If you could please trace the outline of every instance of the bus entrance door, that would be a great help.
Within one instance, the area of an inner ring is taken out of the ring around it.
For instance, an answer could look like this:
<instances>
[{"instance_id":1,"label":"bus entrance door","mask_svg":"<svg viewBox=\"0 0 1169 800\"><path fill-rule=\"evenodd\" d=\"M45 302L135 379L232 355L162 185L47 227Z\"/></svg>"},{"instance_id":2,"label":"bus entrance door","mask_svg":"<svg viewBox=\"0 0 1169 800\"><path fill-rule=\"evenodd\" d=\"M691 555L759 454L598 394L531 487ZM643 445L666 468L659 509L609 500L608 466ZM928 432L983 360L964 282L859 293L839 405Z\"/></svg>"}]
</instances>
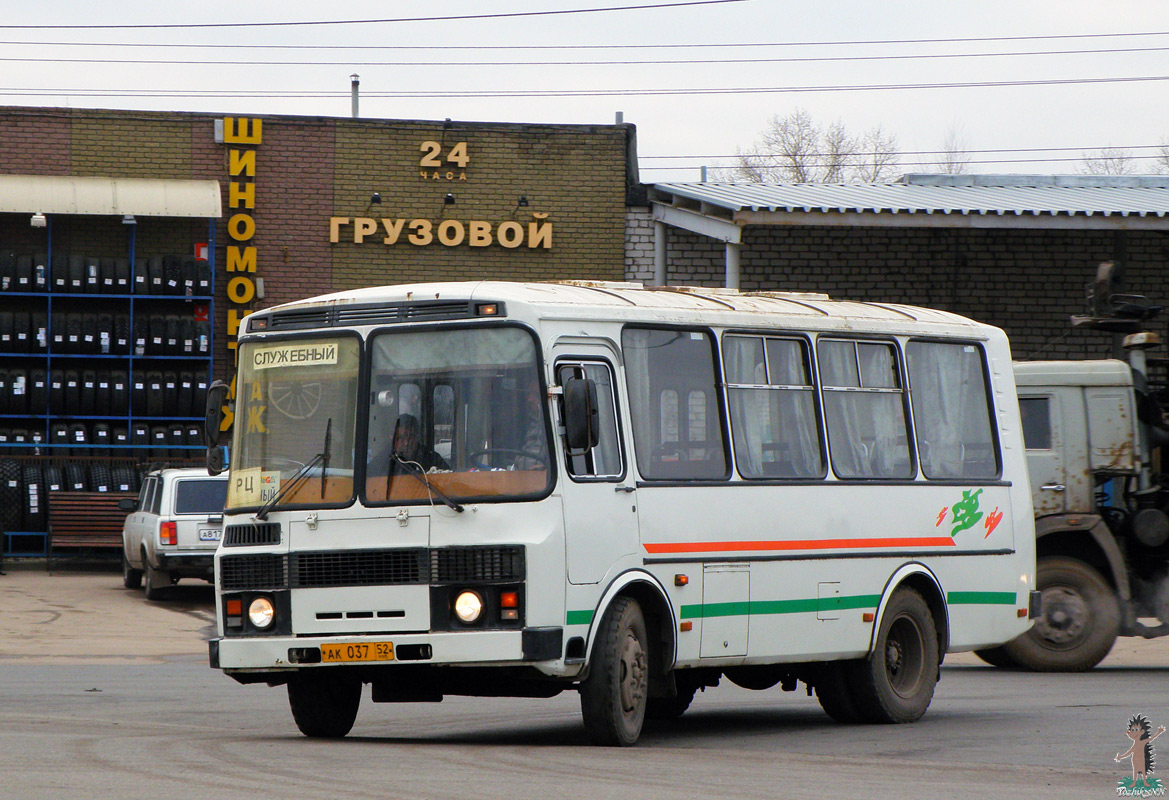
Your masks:
<instances>
[{"instance_id":1,"label":"bus entrance door","mask_svg":"<svg viewBox=\"0 0 1169 800\"><path fill-rule=\"evenodd\" d=\"M599 344L565 347L555 360L556 381L561 387L570 378L585 378L593 381L597 391L599 432L597 445L583 453L568 454L563 487L563 508L566 537L566 553L569 581L574 584L598 583L623 557L636 555L638 543L636 496L633 479L625 458L619 434L617 394L611 350Z\"/></svg>"}]
</instances>

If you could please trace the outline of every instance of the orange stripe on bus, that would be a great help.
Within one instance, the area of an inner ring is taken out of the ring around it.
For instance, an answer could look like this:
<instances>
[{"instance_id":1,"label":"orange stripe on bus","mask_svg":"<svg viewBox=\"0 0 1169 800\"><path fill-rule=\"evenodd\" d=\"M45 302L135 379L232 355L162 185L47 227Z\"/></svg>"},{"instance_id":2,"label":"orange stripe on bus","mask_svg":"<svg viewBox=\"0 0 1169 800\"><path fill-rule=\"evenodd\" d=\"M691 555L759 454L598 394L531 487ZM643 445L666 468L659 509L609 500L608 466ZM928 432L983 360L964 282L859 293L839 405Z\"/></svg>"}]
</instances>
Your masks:
<instances>
[{"instance_id":1,"label":"orange stripe on bus","mask_svg":"<svg viewBox=\"0 0 1169 800\"><path fill-rule=\"evenodd\" d=\"M893 538L802 540L780 541L760 541L676 543L644 543L645 550L650 553L673 553L735 551L773 551L818 550L853 548L923 547L933 546L942 547L956 546L955 540L949 536L917 537Z\"/></svg>"}]
</instances>

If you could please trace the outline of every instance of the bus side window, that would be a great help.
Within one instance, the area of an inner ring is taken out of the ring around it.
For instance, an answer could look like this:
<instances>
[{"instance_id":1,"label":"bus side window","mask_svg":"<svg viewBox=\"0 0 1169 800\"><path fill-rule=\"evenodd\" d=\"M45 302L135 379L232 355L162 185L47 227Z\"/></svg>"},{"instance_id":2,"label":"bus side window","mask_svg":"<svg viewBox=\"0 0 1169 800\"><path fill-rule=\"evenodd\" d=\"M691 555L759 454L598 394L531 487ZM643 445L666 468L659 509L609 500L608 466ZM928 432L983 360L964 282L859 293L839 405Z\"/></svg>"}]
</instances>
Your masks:
<instances>
[{"instance_id":1,"label":"bus side window","mask_svg":"<svg viewBox=\"0 0 1169 800\"><path fill-rule=\"evenodd\" d=\"M567 471L575 478L621 479L624 473L617 423L616 398L612 370L606 362L582 362L572 364L560 363L557 368L557 380L562 387L569 378L585 378L593 380L597 393L599 432L597 445L584 453L567 457Z\"/></svg>"},{"instance_id":2,"label":"bus side window","mask_svg":"<svg viewBox=\"0 0 1169 800\"><path fill-rule=\"evenodd\" d=\"M901 386L896 348L889 342L819 339L817 348L830 456L834 473L840 478L908 478L913 476L913 464L910 456L904 391Z\"/></svg>"},{"instance_id":3,"label":"bus side window","mask_svg":"<svg viewBox=\"0 0 1169 800\"><path fill-rule=\"evenodd\" d=\"M923 474L929 479L958 479L993 478L999 473L999 462L992 419L990 395L981 348L974 344L913 340L906 347L911 394L919 457Z\"/></svg>"},{"instance_id":4,"label":"bus side window","mask_svg":"<svg viewBox=\"0 0 1169 800\"><path fill-rule=\"evenodd\" d=\"M724 442L713 339L709 332L693 330L637 328L629 327L621 333L638 470L643 478L662 480L709 480L726 478L728 465Z\"/></svg>"}]
</instances>

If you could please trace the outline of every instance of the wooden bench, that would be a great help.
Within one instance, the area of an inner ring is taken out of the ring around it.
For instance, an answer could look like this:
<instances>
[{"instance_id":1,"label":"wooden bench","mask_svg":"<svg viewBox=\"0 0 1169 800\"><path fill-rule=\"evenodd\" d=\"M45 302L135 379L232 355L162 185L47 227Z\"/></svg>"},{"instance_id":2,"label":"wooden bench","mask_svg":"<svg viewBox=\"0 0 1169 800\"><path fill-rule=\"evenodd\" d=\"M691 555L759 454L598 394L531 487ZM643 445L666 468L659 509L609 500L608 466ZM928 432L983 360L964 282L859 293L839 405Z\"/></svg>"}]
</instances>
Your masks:
<instances>
[{"instance_id":1,"label":"wooden bench","mask_svg":"<svg viewBox=\"0 0 1169 800\"><path fill-rule=\"evenodd\" d=\"M48 548L50 561L54 550L61 548L110 548L121 547L123 524L129 512L119 509L119 501L128 498L133 499L136 495L128 493L72 492L53 492L49 494L48 513Z\"/></svg>"}]
</instances>

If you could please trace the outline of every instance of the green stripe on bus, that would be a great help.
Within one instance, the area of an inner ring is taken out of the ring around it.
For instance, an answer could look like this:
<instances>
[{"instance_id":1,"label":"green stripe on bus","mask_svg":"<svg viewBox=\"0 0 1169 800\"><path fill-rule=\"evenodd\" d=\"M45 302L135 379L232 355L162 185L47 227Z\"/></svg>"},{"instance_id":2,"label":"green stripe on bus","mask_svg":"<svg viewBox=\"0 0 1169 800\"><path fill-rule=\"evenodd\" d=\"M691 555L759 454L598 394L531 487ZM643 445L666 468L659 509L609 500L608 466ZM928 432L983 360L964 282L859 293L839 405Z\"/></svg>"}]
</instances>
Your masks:
<instances>
[{"instance_id":1,"label":"green stripe on bus","mask_svg":"<svg viewBox=\"0 0 1169 800\"><path fill-rule=\"evenodd\" d=\"M566 616L566 625L585 625L590 624L593 618L594 611L590 610L583 610L573 611L569 610Z\"/></svg>"},{"instance_id":2,"label":"green stripe on bus","mask_svg":"<svg viewBox=\"0 0 1169 800\"><path fill-rule=\"evenodd\" d=\"M1015 605L1017 595L1013 592L993 592L959 591L947 593L947 602L954 605L963 604L986 605Z\"/></svg>"},{"instance_id":3,"label":"green stripe on bus","mask_svg":"<svg viewBox=\"0 0 1169 800\"><path fill-rule=\"evenodd\" d=\"M876 608L880 600L880 595L859 595L828 598L814 598L790 600L762 601L685 605L680 608L680 619L686 619L749 615L766 615L800 613L812 613L823 611L865 608Z\"/></svg>"}]
</instances>

